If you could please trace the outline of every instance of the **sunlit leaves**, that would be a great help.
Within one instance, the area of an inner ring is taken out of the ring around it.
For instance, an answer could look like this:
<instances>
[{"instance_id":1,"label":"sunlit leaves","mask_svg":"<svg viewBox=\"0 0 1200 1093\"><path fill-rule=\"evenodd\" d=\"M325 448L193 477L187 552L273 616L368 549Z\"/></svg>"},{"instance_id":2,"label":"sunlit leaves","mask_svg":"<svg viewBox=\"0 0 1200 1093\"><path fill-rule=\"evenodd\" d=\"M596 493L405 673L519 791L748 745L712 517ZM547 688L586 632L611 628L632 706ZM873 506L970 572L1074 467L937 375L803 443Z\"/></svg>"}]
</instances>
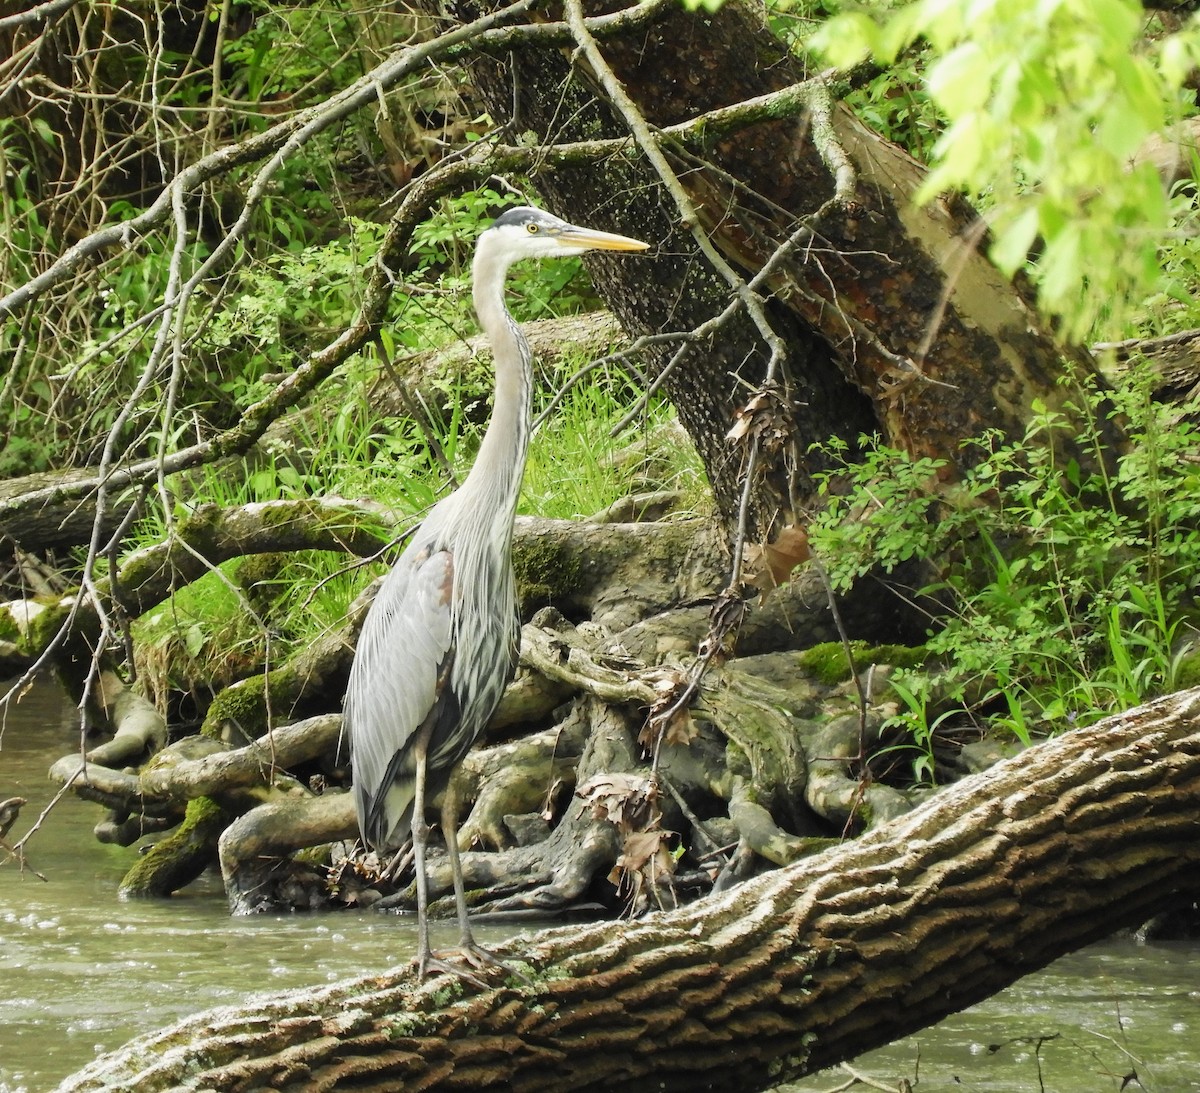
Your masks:
<instances>
[{"instance_id":1,"label":"sunlit leaves","mask_svg":"<svg viewBox=\"0 0 1200 1093\"><path fill-rule=\"evenodd\" d=\"M978 460L951 491L935 481L931 461L869 444L850 461L845 445L830 445L826 451L845 466L822 480L830 505L808 525L811 542L836 588L848 588L872 570L892 570L913 557L932 565L939 579L924 592L938 596L942 612L925 648L944 666L939 675L924 671L900 678L908 726L928 733L935 718L927 700L992 711L1001 699L1007 708L1000 722L1025 737L1029 726L1054 731L1087 722L1183 685L1184 659L1191 647L1183 637L1195 609L1195 573L1200 563L1200 475L1195 462L1197 432L1154 398L1150 376L1127 375L1123 383L1090 393L1086 417L1094 421L1115 410L1126 424L1130 441L1113 475L1056 455L1054 437L1077 430L1069 419L1035 402L1027 435L1015 441L996 432L966 442Z\"/></svg>"},{"instance_id":2,"label":"sunlit leaves","mask_svg":"<svg viewBox=\"0 0 1200 1093\"><path fill-rule=\"evenodd\" d=\"M1179 32L1155 41L1145 37L1145 13L1133 0L922 0L898 9L878 8L878 20L859 12L829 20L813 41L833 63L844 66L870 56L885 65L920 38L932 51L926 74L927 90L948 123L934 149L931 172L918 197L924 202L947 190L964 190L982 206L992 230L992 258L1009 275L1028 264L1045 310L1060 321L1068 337L1083 337L1101 316L1119 314L1126 305L1155 291L1160 274L1157 253L1173 227L1164 185L1151 166L1131 164L1146 138L1164 132L1180 115L1181 85L1200 58L1200 28L1194 20Z\"/></svg>"}]
</instances>

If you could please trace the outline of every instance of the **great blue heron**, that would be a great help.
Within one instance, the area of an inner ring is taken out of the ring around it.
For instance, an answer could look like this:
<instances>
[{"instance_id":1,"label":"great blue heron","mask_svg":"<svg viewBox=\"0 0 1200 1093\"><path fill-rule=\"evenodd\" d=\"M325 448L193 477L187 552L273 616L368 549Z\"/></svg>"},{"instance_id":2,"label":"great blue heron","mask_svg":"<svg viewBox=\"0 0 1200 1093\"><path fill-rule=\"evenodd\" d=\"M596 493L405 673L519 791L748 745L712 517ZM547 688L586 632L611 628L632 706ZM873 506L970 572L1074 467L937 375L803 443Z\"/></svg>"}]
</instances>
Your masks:
<instances>
[{"instance_id":1,"label":"great blue heron","mask_svg":"<svg viewBox=\"0 0 1200 1093\"><path fill-rule=\"evenodd\" d=\"M442 789L485 727L515 669L519 643L511 553L513 521L525 465L530 430L531 356L528 344L504 303L504 281L510 265L523 258L569 256L593 249L641 252L648 244L623 236L581 228L532 207L510 208L479 236L473 263L473 300L479 321L493 348L495 375L494 410L471 471L460 488L431 510L380 588L361 631L347 689L343 714L351 748L355 801L363 841L382 853L400 850L412 835L418 902L418 970L423 979L429 968L457 970L431 956L428 940L425 803ZM488 958L472 939L467 913L452 796L445 793L442 826L453 874L462 959L477 965Z\"/></svg>"}]
</instances>

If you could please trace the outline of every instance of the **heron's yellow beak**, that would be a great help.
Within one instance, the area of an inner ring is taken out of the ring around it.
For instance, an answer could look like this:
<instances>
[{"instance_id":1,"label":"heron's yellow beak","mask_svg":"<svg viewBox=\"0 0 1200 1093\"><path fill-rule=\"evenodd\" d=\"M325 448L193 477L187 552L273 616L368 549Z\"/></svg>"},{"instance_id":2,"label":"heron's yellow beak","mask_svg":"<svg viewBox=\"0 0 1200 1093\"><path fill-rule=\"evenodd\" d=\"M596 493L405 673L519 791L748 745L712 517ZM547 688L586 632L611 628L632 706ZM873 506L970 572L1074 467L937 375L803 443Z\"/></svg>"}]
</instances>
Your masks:
<instances>
[{"instance_id":1,"label":"heron's yellow beak","mask_svg":"<svg viewBox=\"0 0 1200 1093\"><path fill-rule=\"evenodd\" d=\"M620 251L643 251L649 248L649 244L629 237L580 227L570 226L557 235L558 241L567 246L579 248L580 250L597 249Z\"/></svg>"}]
</instances>

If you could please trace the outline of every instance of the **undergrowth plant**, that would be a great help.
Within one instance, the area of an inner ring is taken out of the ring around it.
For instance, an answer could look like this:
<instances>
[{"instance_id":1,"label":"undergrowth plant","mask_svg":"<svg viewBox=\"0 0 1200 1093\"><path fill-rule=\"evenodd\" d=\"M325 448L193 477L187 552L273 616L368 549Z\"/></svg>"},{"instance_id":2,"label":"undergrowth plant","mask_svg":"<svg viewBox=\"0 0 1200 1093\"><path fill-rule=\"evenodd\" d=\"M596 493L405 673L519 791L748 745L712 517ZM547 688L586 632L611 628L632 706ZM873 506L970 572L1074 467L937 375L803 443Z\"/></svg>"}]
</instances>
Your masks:
<instances>
[{"instance_id":1,"label":"undergrowth plant","mask_svg":"<svg viewBox=\"0 0 1200 1093\"><path fill-rule=\"evenodd\" d=\"M904 562L919 561L936 577L913 593L941 605L928 639L932 668L899 674L900 722L913 733L922 778L930 775L929 733L950 712L1008 730L1020 740L1086 723L1180 686L1200 613L1194 582L1200 559L1200 466L1195 462L1196 430L1150 399L1147 382L1132 377L1113 391L1086 394L1089 420L1115 411L1126 421L1130 445L1111 471L1099 459L1090 470L1060 455L1054 442L1070 427L1063 415L1038 407L1025 436L1013 441L992 433L966 442L978 450L975 465L951 491L937 486L936 474L945 463L868 443L866 459L852 464L840 448L843 466L822 481L830 503L810 528L810 542L839 590L879 568L891 572Z\"/></svg>"}]
</instances>

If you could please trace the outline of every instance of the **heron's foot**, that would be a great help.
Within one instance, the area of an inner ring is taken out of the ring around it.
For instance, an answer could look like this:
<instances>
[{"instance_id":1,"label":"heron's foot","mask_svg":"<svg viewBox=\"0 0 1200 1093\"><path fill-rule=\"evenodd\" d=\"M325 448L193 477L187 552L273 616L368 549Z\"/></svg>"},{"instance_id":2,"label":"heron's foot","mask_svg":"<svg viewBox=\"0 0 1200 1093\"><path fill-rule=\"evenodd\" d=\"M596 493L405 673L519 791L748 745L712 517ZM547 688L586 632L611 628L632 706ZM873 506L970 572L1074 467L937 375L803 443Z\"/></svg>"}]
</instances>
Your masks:
<instances>
[{"instance_id":1,"label":"heron's foot","mask_svg":"<svg viewBox=\"0 0 1200 1093\"><path fill-rule=\"evenodd\" d=\"M379 874L379 880L394 884L397 883L399 878L412 862L415 857L411 841L403 847L384 865Z\"/></svg>"},{"instance_id":2,"label":"heron's foot","mask_svg":"<svg viewBox=\"0 0 1200 1093\"><path fill-rule=\"evenodd\" d=\"M455 947L436 951L429 954L424 961L419 962L419 977L424 980L432 971L454 975L480 987L490 986L474 972L501 971L526 983L530 982L525 974L478 945L473 940L460 943Z\"/></svg>"}]
</instances>

